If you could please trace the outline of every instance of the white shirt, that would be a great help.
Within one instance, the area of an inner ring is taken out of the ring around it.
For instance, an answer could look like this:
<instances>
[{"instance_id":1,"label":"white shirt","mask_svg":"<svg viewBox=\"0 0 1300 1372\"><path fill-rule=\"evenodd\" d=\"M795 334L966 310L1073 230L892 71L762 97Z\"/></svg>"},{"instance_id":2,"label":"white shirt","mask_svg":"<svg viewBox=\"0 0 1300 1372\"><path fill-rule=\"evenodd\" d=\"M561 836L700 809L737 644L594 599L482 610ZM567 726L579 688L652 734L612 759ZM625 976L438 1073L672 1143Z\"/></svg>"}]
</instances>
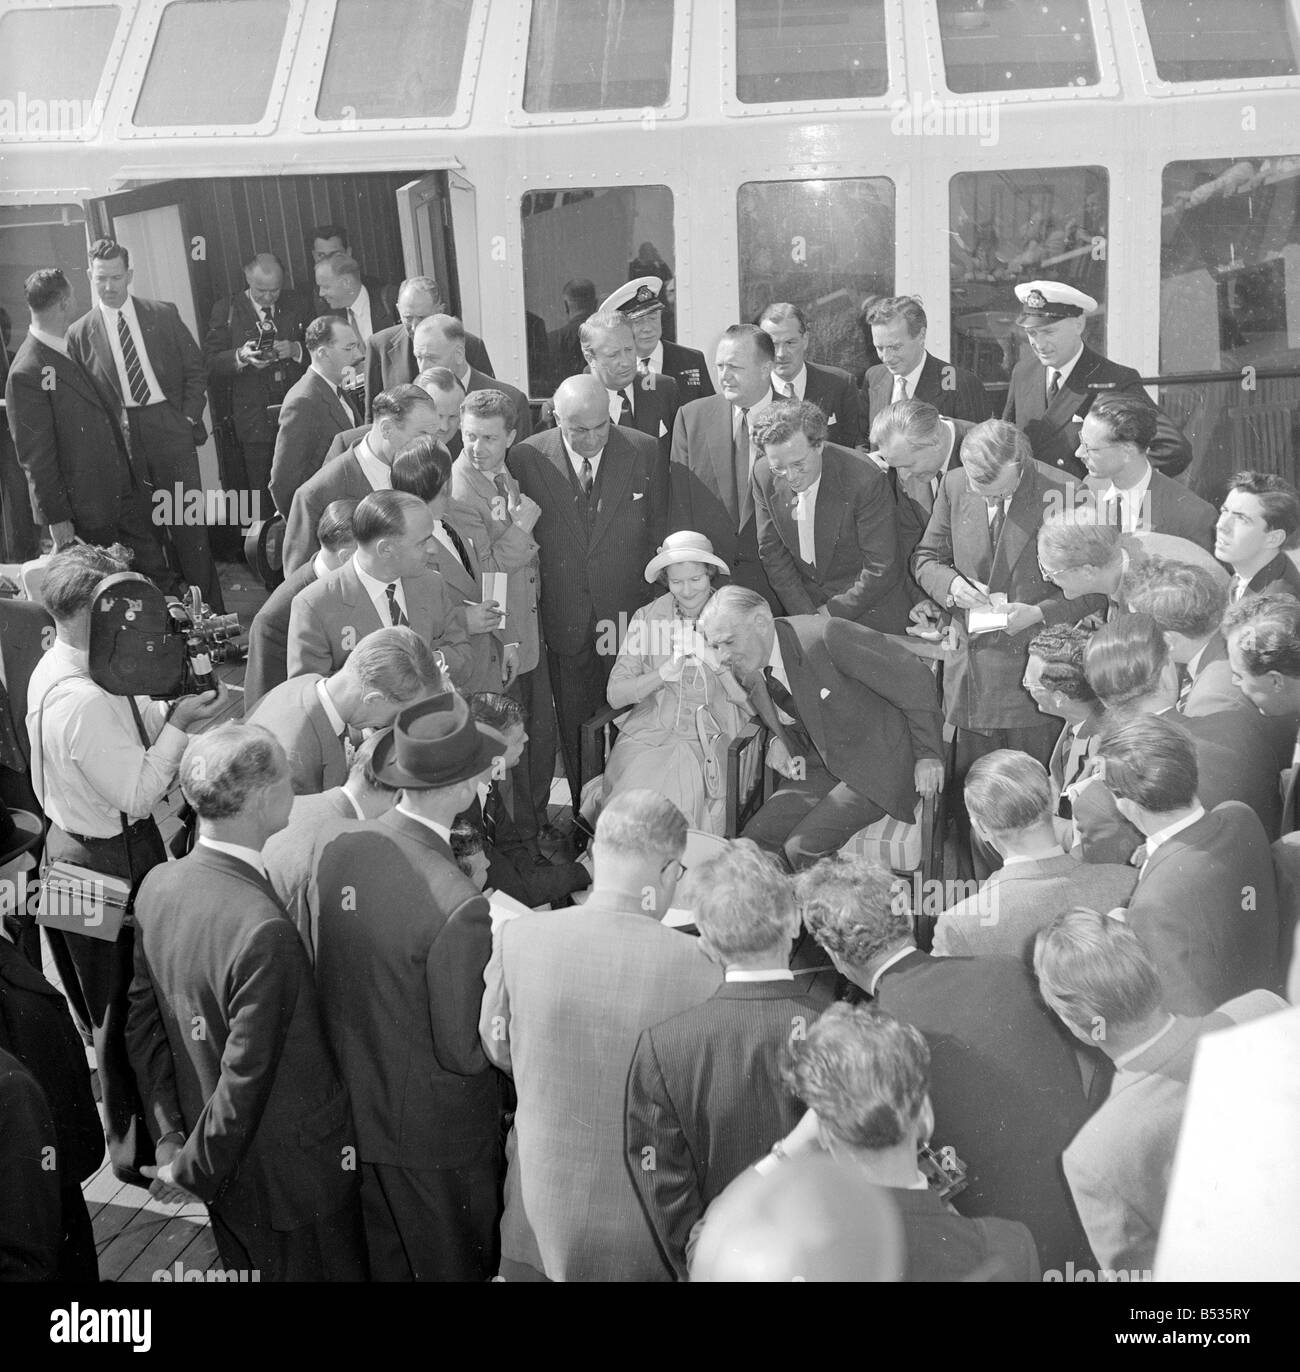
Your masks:
<instances>
[{"instance_id":1,"label":"white shirt","mask_svg":"<svg viewBox=\"0 0 1300 1372\"><path fill-rule=\"evenodd\" d=\"M891 395L891 404L903 398L915 398L916 388L925 365L926 354L923 350L921 361L913 370L906 374L894 377ZM900 396L900 383L904 383L906 387L906 397Z\"/></svg>"},{"instance_id":2,"label":"white shirt","mask_svg":"<svg viewBox=\"0 0 1300 1372\"><path fill-rule=\"evenodd\" d=\"M744 969L728 967L724 975L724 980L729 983L750 983L787 980L793 982L794 974L788 969Z\"/></svg>"},{"instance_id":3,"label":"white shirt","mask_svg":"<svg viewBox=\"0 0 1300 1372\"><path fill-rule=\"evenodd\" d=\"M34 339L66 357L70 356L65 337L61 337L47 332L34 324L29 324L28 332Z\"/></svg>"},{"instance_id":4,"label":"white shirt","mask_svg":"<svg viewBox=\"0 0 1300 1372\"><path fill-rule=\"evenodd\" d=\"M784 664L779 639L774 635L772 651L770 656L768 665L772 670L775 679L779 682L793 695L788 676ZM782 723L792 724L795 722L793 716L779 709L773 700L773 707Z\"/></svg>"},{"instance_id":5,"label":"white shirt","mask_svg":"<svg viewBox=\"0 0 1300 1372\"><path fill-rule=\"evenodd\" d=\"M316 693L334 736L342 738L348 727L338 711L326 689L325 679L316 682Z\"/></svg>"},{"instance_id":6,"label":"white shirt","mask_svg":"<svg viewBox=\"0 0 1300 1372\"><path fill-rule=\"evenodd\" d=\"M108 694L89 678L87 653L57 639L33 671L28 688L26 723L31 744L34 787L50 820L68 833L106 839L120 834L122 811L130 822L147 817L171 788L189 736L164 720L165 705L141 697L136 700L152 745L146 750L140 739L127 698ZM42 741L36 737L40 703L52 685L73 677L73 683L51 692L46 701Z\"/></svg>"},{"instance_id":7,"label":"white shirt","mask_svg":"<svg viewBox=\"0 0 1300 1372\"><path fill-rule=\"evenodd\" d=\"M803 400L805 395L807 380L807 370L806 365L801 365L799 372L788 383L774 371L772 375L772 382L773 390L779 394L782 398L786 398L786 390L792 387L794 392L794 399Z\"/></svg>"},{"instance_id":8,"label":"white shirt","mask_svg":"<svg viewBox=\"0 0 1300 1372\"><path fill-rule=\"evenodd\" d=\"M593 457L586 459L575 453L561 431L562 442L576 476L581 480L581 474L584 460L588 460L591 465L592 477L594 482L598 467L603 455L603 449Z\"/></svg>"},{"instance_id":9,"label":"white shirt","mask_svg":"<svg viewBox=\"0 0 1300 1372\"><path fill-rule=\"evenodd\" d=\"M868 993L874 997L880 977L891 967L916 951L915 946L909 944L892 955L877 969L868 988Z\"/></svg>"},{"instance_id":10,"label":"white shirt","mask_svg":"<svg viewBox=\"0 0 1300 1372\"><path fill-rule=\"evenodd\" d=\"M800 556L802 560L811 565L815 565L815 520L816 502L821 476L805 490L797 493L794 515L798 535Z\"/></svg>"},{"instance_id":11,"label":"white shirt","mask_svg":"<svg viewBox=\"0 0 1300 1372\"><path fill-rule=\"evenodd\" d=\"M1170 1014L1165 1024L1157 1032L1137 1046L1116 1058L1114 1064L1116 1068L1121 1070L1146 1051L1167 1034L1177 1021L1175 1016Z\"/></svg>"},{"instance_id":12,"label":"white shirt","mask_svg":"<svg viewBox=\"0 0 1300 1372\"><path fill-rule=\"evenodd\" d=\"M362 586L369 596L383 626L389 628L392 624L392 620L387 592L387 586L394 583L382 581L364 571L354 554L353 565ZM395 599L404 616L409 620L409 613L402 581L399 577L396 581Z\"/></svg>"},{"instance_id":13,"label":"white shirt","mask_svg":"<svg viewBox=\"0 0 1300 1372\"><path fill-rule=\"evenodd\" d=\"M1146 527L1142 518L1144 504L1153 474L1151 466L1147 462L1144 477L1133 486L1121 491L1112 481L1101 499L1115 507L1121 495L1123 499L1121 532L1128 534L1141 531Z\"/></svg>"},{"instance_id":14,"label":"white shirt","mask_svg":"<svg viewBox=\"0 0 1300 1372\"><path fill-rule=\"evenodd\" d=\"M328 554L322 548L315 556L313 560L313 566L317 580L322 580L330 574L333 568L328 559Z\"/></svg>"},{"instance_id":15,"label":"white shirt","mask_svg":"<svg viewBox=\"0 0 1300 1372\"><path fill-rule=\"evenodd\" d=\"M260 853L256 850L245 846L217 840L205 835L200 835L197 840L198 844L219 852L225 853L247 864L266 879L268 873Z\"/></svg>"},{"instance_id":16,"label":"white shirt","mask_svg":"<svg viewBox=\"0 0 1300 1372\"><path fill-rule=\"evenodd\" d=\"M626 395L631 412L634 413L634 402L631 394L633 382L622 390L614 390L607 388L610 418L613 424L618 425L622 412L622 405L623 399Z\"/></svg>"},{"instance_id":17,"label":"white shirt","mask_svg":"<svg viewBox=\"0 0 1300 1372\"><path fill-rule=\"evenodd\" d=\"M362 285L357 297L347 309L355 323L354 328L359 340L363 346L368 342L373 332L371 317L371 304L367 287Z\"/></svg>"},{"instance_id":18,"label":"white shirt","mask_svg":"<svg viewBox=\"0 0 1300 1372\"><path fill-rule=\"evenodd\" d=\"M638 358L638 372L643 374L647 371L663 373L663 357L664 353L662 339L646 358Z\"/></svg>"},{"instance_id":19,"label":"white shirt","mask_svg":"<svg viewBox=\"0 0 1300 1372\"><path fill-rule=\"evenodd\" d=\"M1180 832L1194 824L1205 815L1205 810L1198 801L1188 815L1146 837L1147 860L1143 865L1143 871L1158 847Z\"/></svg>"},{"instance_id":20,"label":"white shirt","mask_svg":"<svg viewBox=\"0 0 1300 1372\"><path fill-rule=\"evenodd\" d=\"M395 808L398 812L428 828L441 838L450 848L451 844L451 831L446 827L428 818L414 812L403 803L399 803Z\"/></svg>"},{"instance_id":21,"label":"white shirt","mask_svg":"<svg viewBox=\"0 0 1300 1372\"><path fill-rule=\"evenodd\" d=\"M1054 375L1060 378L1060 388L1064 388L1065 383L1081 355L1083 348L1081 343L1079 350L1064 364L1057 368L1047 367L1045 382L1049 395Z\"/></svg>"},{"instance_id":22,"label":"white shirt","mask_svg":"<svg viewBox=\"0 0 1300 1372\"><path fill-rule=\"evenodd\" d=\"M165 397L151 364L135 310L133 297L128 295L125 303L120 312L100 302L98 306L103 315L118 375L118 379L124 404L128 409L137 407L132 397L118 330L119 314L125 318L133 338L145 381L150 389L148 404L163 403Z\"/></svg>"},{"instance_id":23,"label":"white shirt","mask_svg":"<svg viewBox=\"0 0 1300 1372\"><path fill-rule=\"evenodd\" d=\"M1058 857L1066 856L1065 851L1060 845L1056 845L1039 852L1029 855L1022 855L1004 856L1002 862L1003 868L1020 863L1035 863Z\"/></svg>"},{"instance_id":24,"label":"white shirt","mask_svg":"<svg viewBox=\"0 0 1300 1372\"><path fill-rule=\"evenodd\" d=\"M391 467L374 454L368 443L368 435L361 438L354 447L354 453L363 474L373 490L387 490L392 488L391 479Z\"/></svg>"},{"instance_id":25,"label":"white shirt","mask_svg":"<svg viewBox=\"0 0 1300 1372\"><path fill-rule=\"evenodd\" d=\"M468 393L470 389L470 382L472 374L472 367L466 361L463 372L457 378L461 385L463 391Z\"/></svg>"}]
</instances>

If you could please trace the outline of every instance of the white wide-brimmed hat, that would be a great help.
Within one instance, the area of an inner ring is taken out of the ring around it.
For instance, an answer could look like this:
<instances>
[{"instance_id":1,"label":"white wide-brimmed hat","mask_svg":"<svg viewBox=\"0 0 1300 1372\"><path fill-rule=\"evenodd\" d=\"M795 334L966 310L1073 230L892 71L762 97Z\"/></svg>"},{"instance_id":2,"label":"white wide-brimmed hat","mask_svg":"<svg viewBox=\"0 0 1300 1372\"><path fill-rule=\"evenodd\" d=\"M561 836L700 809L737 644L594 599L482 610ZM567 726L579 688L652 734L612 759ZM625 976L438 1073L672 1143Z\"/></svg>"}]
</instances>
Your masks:
<instances>
[{"instance_id":1,"label":"white wide-brimmed hat","mask_svg":"<svg viewBox=\"0 0 1300 1372\"><path fill-rule=\"evenodd\" d=\"M652 584L661 572L670 565L685 562L698 562L712 565L729 575L729 567L714 553L710 540L702 534L692 531L679 531L669 534L645 569L645 580Z\"/></svg>"}]
</instances>

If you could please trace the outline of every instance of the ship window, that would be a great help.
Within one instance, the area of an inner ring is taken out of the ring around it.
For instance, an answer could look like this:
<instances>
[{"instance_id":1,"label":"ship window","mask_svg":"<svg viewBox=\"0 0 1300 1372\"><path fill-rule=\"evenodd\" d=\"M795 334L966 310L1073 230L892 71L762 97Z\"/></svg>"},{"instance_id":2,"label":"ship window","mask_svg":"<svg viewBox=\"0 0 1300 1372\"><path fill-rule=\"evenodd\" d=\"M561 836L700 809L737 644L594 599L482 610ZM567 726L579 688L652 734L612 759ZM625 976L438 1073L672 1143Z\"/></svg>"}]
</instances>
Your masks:
<instances>
[{"instance_id":1,"label":"ship window","mask_svg":"<svg viewBox=\"0 0 1300 1372\"><path fill-rule=\"evenodd\" d=\"M34 134L59 133L93 136L101 120L96 98L106 60L121 15L119 6L11 10L0 18L0 134Z\"/></svg>"},{"instance_id":2,"label":"ship window","mask_svg":"<svg viewBox=\"0 0 1300 1372\"><path fill-rule=\"evenodd\" d=\"M559 381L583 371L585 364L578 343L578 326L616 287L643 275L657 275L665 282L661 296L667 306L661 315L663 337L674 340L675 254L672 191L664 185L532 191L525 194L521 204L529 394L534 397L551 395Z\"/></svg>"},{"instance_id":3,"label":"ship window","mask_svg":"<svg viewBox=\"0 0 1300 1372\"><path fill-rule=\"evenodd\" d=\"M1092 86L1099 78L1088 0L938 0L941 39L948 89L960 93Z\"/></svg>"},{"instance_id":4,"label":"ship window","mask_svg":"<svg viewBox=\"0 0 1300 1372\"><path fill-rule=\"evenodd\" d=\"M1142 6L1159 78L1168 82L1186 82L1297 75L1297 40L1292 7L1286 0L1143 0Z\"/></svg>"},{"instance_id":5,"label":"ship window","mask_svg":"<svg viewBox=\"0 0 1300 1372\"><path fill-rule=\"evenodd\" d=\"M874 98L885 94L889 82L883 0L803 0L802 4L783 0L736 0L737 97L743 104Z\"/></svg>"},{"instance_id":6,"label":"ship window","mask_svg":"<svg viewBox=\"0 0 1300 1372\"><path fill-rule=\"evenodd\" d=\"M523 108L530 113L663 107L668 101L673 27L673 0L637 0L631 4L611 4L606 0L534 0L529 33Z\"/></svg>"},{"instance_id":7,"label":"ship window","mask_svg":"<svg viewBox=\"0 0 1300 1372\"><path fill-rule=\"evenodd\" d=\"M740 321L754 323L769 304L785 301L799 306L809 315L810 360L843 368L857 376L871 359L858 317L865 298L894 294L895 189L887 177L745 183L737 194L740 274Z\"/></svg>"},{"instance_id":8,"label":"ship window","mask_svg":"<svg viewBox=\"0 0 1300 1372\"><path fill-rule=\"evenodd\" d=\"M473 0L338 0L316 112L321 120L371 119L394 120L444 117L453 113L458 95Z\"/></svg>"},{"instance_id":9,"label":"ship window","mask_svg":"<svg viewBox=\"0 0 1300 1372\"><path fill-rule=\"evenodd\" d=\"M265 116L289 11L289 0L174 0L164 9L133 119L136 127L233 126L256 124Z\"/></svg>"},{"instance_id":10,"label":"ship window","mask_svg":"<svg viewBox=\"0 0 1300 1372\"><path fill-rule=\"evenodd\" d=\"M38 205L0 205L0 303L0 309L6 317L0 345L16 352L26 332L28 313L24 290L25 278L41 268L61 267L73 290L77 315L93 306L86 267L86 232L82 207L76 204L42 204Z\"/></svg>"},{"instance_id":11,"label":"ship window","mask_svg":"<svg viewBox=\"0 0 1300 1372\"><path fill-rule=\"evenodd\" d=\"M950 277L951 361L976 373L984 382L1007 381L1024 345L1023 331L1014 323L1021 308L1013 287L1033 279L1065 282L1097 300L1100 309L1088 319L1084 341L1101 351L1105 349L1108 193L1107 171L1097 166L966 173L953 176L950 187Z\"/></svg>"}]
</instances>

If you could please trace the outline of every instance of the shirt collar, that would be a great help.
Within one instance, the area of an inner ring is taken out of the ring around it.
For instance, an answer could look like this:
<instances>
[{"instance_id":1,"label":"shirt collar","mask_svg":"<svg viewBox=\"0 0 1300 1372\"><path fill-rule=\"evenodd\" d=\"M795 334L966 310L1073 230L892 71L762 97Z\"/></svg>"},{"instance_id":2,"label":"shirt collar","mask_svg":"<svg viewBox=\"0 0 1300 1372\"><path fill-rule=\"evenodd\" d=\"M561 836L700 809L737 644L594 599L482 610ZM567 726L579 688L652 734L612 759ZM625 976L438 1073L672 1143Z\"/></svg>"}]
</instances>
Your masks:
<instances>
[{"instance_id":1,"label":"shirt collar","mask_svg":"<svg viewBox=\"0 0 1300 1372\"><path fill-rule=\"evenodd\" d=\"M355 445L354 453L363 473L374 490L391 489L391 467L374 453L368 442L368 435L364 435Z\"/></svg>"},{"instance_id":2,"label":"shirt collar","mask_svg":"<svg viewBox=\"0 0 1300 1372\"><path fill-rule=\"evenodd\" d=\"M789 383L782 382L783 385L788 384L793 387L795 399L803 399L806 392L807 378L807 367L804 363L795 377L791 379ZM774 379L780 380L774 373Z\"/></svg>"},{"instance_id":3,"label":"shirt collar","mask_svg":"<svg viewBox=\"0 0 1300 1372\"><path fill-rule=\"evenodd\" d=\"M653 371L662 373L664 352L662 339L660 340L652 351L648 356L649 367Z\"/></svg>"},{"instance_id":4,"label":"shirt collar","mask_svg":"<svg viewBox=\"0 0 1300 1372\"><path fill-rule=\"evenodd\" d=\"M797 493L800 504L806 507L810 505L815 506L818 491L820 486L821 477L820 474L816 481L803 491Z\"/></svg>"},{"instance_id":5,"label":"shirt collar","mask_svg":"<svg viewBox=\"0 0 1300 1372\"><path fill-rule=\"evenodd\" d=\"M1147 1051L1173 1028L1177 1021L1177 1017L1170 1013L1165 1024L1151 1036L1140 1044L1114 1059L1115 1068L1121 1070L1141 1055Z\"/></svg>"},{"instance_id":6,"label":"shirt collar","mask_svg":"<svg viewBox=\"0 0 1300 1372\"><path fill-rule=\"evenodd\" d=\"M244 846L217 840L205 835L200 835L197 840L199 844L212 850L224 853L237 859L250 866L264 878L268 875L261 855L257 850Z\"/></svg>"},{"instance_id":7,"label":"shirt collar","mask_svg":"<svg viewBox=\"0 0 1300 1372\"><path fill-rule=\"evenodd\" d=\"M386 598L387 586L394 583L376 578L363 569L354 554L352 564L360 582L373 601L376 596ZM395 580L400 595L404 590L400 577Z\"/></svg>"},{"instance_id":8,"label":"shirt collar","mask_svg":"<svg viewBox=\"0 0 1300 1372\"><path fill-rule=\"evenodd\" d=\"M1022 855L1004 856L1002 862L1002 868L1017 864L1030 863L1036 863L1054 858L1066 856L1065 850L1060 845L1056 845L1039 852L1029 855Z\"/></svg>"},{"instance_id":9,"label":"shirt collar","mask_svg":"<svg viewBox=\"0 0 1300 1372\"><path fill-rule=\"evenodd\" d=\"M130 325L136 325L136 314L134 308L134 298L129 292L125 302L120 310L97 301L98 307L105 316L108 322L116 329L116 321L118 313L125 314Z\"/></svg>"},{"instance_id":10,"label":"shirt collar","mask_svg":"<svg viewBox=\"0 0 1300 1372\"><path fill-rule=\"evenodd\" d=\"M341 389L338 383L330 379L321 369L314 360L309 368L312 370L325 381L328 387L337 395L342 399L342 394Z\"/></svg>"},{"instance_id":11,"label":"shirt collar","mask_svg":"<svg viewBox=\"0 0 1300 1372\"><path fill-rule=\"evenodd\" d=\"M575 471L580 469L584 459L572 450L561 430L561 439L569 460ZM604 448L589 460L594 472L603 455Z\"/></svg>"},{"instance_id":12,"label":"shirt collar","mask_svg":"<svg viewBox=\"0 0 1300 1372\"><path fill-rule=\"evenodd\" d=\"M360 804L345 786L340 788L344 796L350 805L358 821L366 821L366 816Z\"/></svg>"},{"instance_id":13,"label":"shirt collar","mask_svg":"<svg viewBox=\"0 0 1300 1372\"><path fill-rule=\"evenodd\" d=\"M48 347L68 358L69 352L66 337L61 337L47 332L34 324L29 324L28 333L34 338Z\"/></svg>"},{"instance_id":14,"label":"shirt collar","mask_svg":"<svg viewBox=\"0 0 1300 1372\"><path fill-rule=\"evenodd\" d=\"M928 354L923 351L921 360L915 368L901 378L906 382L908 398L915 398L916 387L926 362ZM894 377L891 384L891 392L900 378Z\"/></svg>"},{"instance_id":15,"label":"shirt collar","mask_svg":"<svg viewBox=\"0 0 1300 1372\"><path fill-rule=\"evenodd\" d=\"M318 580L322 580L329 576L333 569L327 559L327 555L324 549L320 549L313 560L314 571Z\"/></svg>"},{"instance_id":16,"label":"shirt collar","mask_svg":"<svg viewBox=\"0 0 1300 1372\"><path fill-rule=\"evenodd\" d=\"M725 972L725 981L729 983L748 983L782 981L794 981L794 973L787 968L759 969L744 969L728 967Z\"/></svg>"},{"instance_id":17,"label":"shirt collar","mask_svg":"<svg viewBox=\"0 0 1300 1372\"><path fill-rule=\"evenodd\" d=\"M472 374L472 366L467 361L463 371L458 377L463 390L468 393L470 389L470 382Z\"/></svg>"},{"instance_id":18,"label":"shirt collar","mask_svg":"<svg viewBox=\"0 0 1300 1372\"><path fill-rule=\"evenodd\" d=\"M339 713L326 689L325 679L316 682L316 693L328 720L332 731L335 735L341 737L346 730L347 726Z\"/></svg>"},{"instance_id":19,"label":"shirt collar","mask_svg":"<svg viewBox=\"0 0 1300 1372\"><path fill-rule=\"evenodd\" d=\"M768 393L746 409L746 421L751 429L756 418L761 416L773 402L770 388ZM742 407L733 404L733 431L738 429L740 423Z\"/></svg>"},{"instance_id":20,"label":"shirt collar","mask_svg":"<svg viewBox=\"0 0 1300 1372\"><path fill-rule=\"evenodd\" d=\"M1059 376L1062 387L1081 357L1083 349L1082 343L1077 352L1064 364L1058 367L1047 369L1055 372Z\"/></svg>"},{"instance_id":21,"label":"shirt collar","mask_svg":"<svg viewBox=\"0 0 1300 1372\"><path fill-rule=\"evenodd\" d=\"M1188 815L1146 837L1147 863L1154 854L1158 847L1203 817L1206 812L1198 801Z\"/></svg>"},{"instance_id":22,"label":"shirt collar","mask_svg":"<svg viewBox=\"0 0 1300 1372\"><path fill-rule=\"evenodd\" d=\"M881 976L893 966L917 950L914 945L908 944L886 959L875 972L867 989L869 994L874 996Z\"/></svg>"},{"instance_id":23,"label":"shirt collar","mask_svg":"<svg viewBox=\"0 0 1300 1372\"><path fill-rule=\"evenodd\" d=\"M423 825L435 833L450 847L451 843L451 833L448 828L428 818L414 812L403 803L399 803L395 808L399 812L405 816Z\"/></svg>"}]
</instances>

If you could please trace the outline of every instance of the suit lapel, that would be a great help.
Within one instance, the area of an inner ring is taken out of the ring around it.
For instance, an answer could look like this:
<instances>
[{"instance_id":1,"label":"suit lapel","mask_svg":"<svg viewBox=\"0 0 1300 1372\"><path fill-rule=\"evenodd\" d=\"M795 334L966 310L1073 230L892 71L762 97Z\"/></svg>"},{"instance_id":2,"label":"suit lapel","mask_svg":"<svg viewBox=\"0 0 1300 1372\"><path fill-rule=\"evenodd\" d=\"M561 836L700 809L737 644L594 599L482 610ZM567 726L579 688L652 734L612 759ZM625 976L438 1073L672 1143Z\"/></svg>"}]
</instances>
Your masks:
<instances>
[{"instance_id":1,"label":"suit lapel","mask_svg":"<svg viewBox=\"0 0 1300 1372\"><path fill-rule=\"evenodd\" d=\"M817 752L824 758L826 733L823 716L823 697L816 663L805 657L802 644L794 626L786 617L775 620L775 628L786 672L799 716L799 720Z\"/></svg>"},{"instance_id":2,"label":"suit lapel","mask_svg":"<svg viewBox=\"0 0 1300 1372\"><path fill-rule=\"evenodd\" d=\"M921 372L918 378L914 398L934 405L942 396L942 363L927 351Z\"/></svg>"},{"instance_id":3,"label":"suit lapel","mask_svg":"<svg viewBox=\"0 0 1300 1372\"><path fill-rule=\"evenodd\" d=\"M124 398L121 391L117 369L102 312L96 305L90 312L87 332L93 358L104 380L110 386L119 408L124 404Z\"/></svg>"},{"instance_id":4,"label":"suit lapel","mask_svg":"<svg viewBox=\"0 0 1300 1372\"><path fill-rule=\"evenodd\" d=\"M1007 511L998 545L993 556L990 584L1009 580L1011 572L1031 539L1035 537L1043 516L1038 483L1031 468L1025 475L1014 494Z\"/></svg>"},{"instance_id":5,"label":"suit lapel","mask_svg":"<svg viewBox=\"0 0 1300 1372\"><path fill-rule=\"evenodd\" d=\"M442 576L448 587L467 599L478 600L477 581L468 575L458 556L435 537L433 548L437 565L436 569Z\"/></svg>"},{"instance_id":6,"label":"suit lapel","mask_svg":"<svg viewBox=\"0 0 1300 1372\"><path fill-rule=\"evenodd\" d=\"M784 478L773 476L771 502L773 518L782 541L796 559L802 561L799 542L797 521L795 517L797 497Z\"/></svg>"},{"instance_id":7,"label":"suit lapel","mask_svg":"<svg viewBox=\"0 0 1300 1372\"><path fill-rule=\"evenodd\" d=\"M538 449L547 459L543 474L553 493L552 506L565 517L584 547L588 542L588 529L579 504L583 498L574 478L567 450L560 432L557 428L541 436L537 445Z\"/></svg>"},{"instance_id":8,"label":"suit lapel","mask_svg":"<svg viewBox=\"0 0 1300 1372\"><path fill-rule=\"evenodd\" d=\"M65 356L38 340L34 340L39 365L43 368L48 366L53 368L57 382L65 383L93 403L102 405L104 401L89 372L71 355Z\"/></svg>"},{"instance_id":9,"label":"suit lapel","mask_svg":"<svg viewBox=\"0 0 1300 1372\"><path fill-rule=\"evenodd\" d=\"M320 746L322 759L327 759L342 746L340 738L334 734L330 726L330 722L318 697L315 687L316 683L312 682L310 689L304 689L306 713Z\"/></svg>"},{"instance_id":10,"label":"suit lapel","mask_svg":"<svg viewBox=\"0 0 1300 1372\"><path fill-rule=\"evenodd\" d=\"M730 503L733 485L734 463L733 407L725 397L715 397L721 403L715 407L703 429L703 434L717 478L720 498L734 520L739 521L739 509L733 508Z\"/></svg>"},{"instance_id":11,"label":"suit lapel","mask_svg":"<svg viewBox=\"0 0 1300 1372\"><path fill-rule=\"evenodd\" d=\"M823 463L821 480L814 515L814 549L817 567L824 570L829 567L834 554L840 522L845 506L845 496L833 458L828 457Z\"/></svg>"},{"instance_id":12,"label":"suit lapel","mask_svg":"<svg viewBox=\"0 0 1300 1372\"><path fill-rule=\"evenodd\" d=\"M309 372L311 383L328 408L335 421L339 433L355 426L354 419L332 386L314 369Z\"/></svg>"},{"instance_id":13,"label":"suit lapel","mask_svg":"<svg viewBox=\"0 0 1300 1372\"><path fill-rule=\"evenodd\" d=\"M592 493L596 506L589 546L594 549L606 532L615 514L626 501L630 504L629 493L634 458L615 426L611 426L609 437L600 465L599 479Z\"/></svg>"},{"instance_id":14,"label":"suit lapel","mask_svg":"<svg viewBox=\"0 0 1300 1372\"><path fill-rule=\"evenodd\" d=\"M869 396L871 416L872 419L889 405L893 379L892 374L881 363L883 375L878 374L869 383Z\"/></svg>"},{"instance_id":15,"label":"suit lapel","mask_svg":"<svg viewBox=\"0 0 1300 1372\"><path fill-rule=\"evenodd\" d=\"M1085 347L1071 372L1050 404L1045 406L1041 421L1044 426L1057 432L1068 424L1089 393L1086 384L1099 360L1098 356ZM1042 394L1045 405L1046 369L1040 364Z\"/></svg>"},{"instance_id":16,"label":"suit lapel","mask_svg":"<svg viewBox=\"0 0 1300 1372\"><path fill-rule=\"evenodd\" d=\"M975 565L979 579L987 583L991 581L993 556L986 502L982 496L967 487L958 498L958 517L961 528L961 543L975 553Z\"/></svg>"}]
</instances>

